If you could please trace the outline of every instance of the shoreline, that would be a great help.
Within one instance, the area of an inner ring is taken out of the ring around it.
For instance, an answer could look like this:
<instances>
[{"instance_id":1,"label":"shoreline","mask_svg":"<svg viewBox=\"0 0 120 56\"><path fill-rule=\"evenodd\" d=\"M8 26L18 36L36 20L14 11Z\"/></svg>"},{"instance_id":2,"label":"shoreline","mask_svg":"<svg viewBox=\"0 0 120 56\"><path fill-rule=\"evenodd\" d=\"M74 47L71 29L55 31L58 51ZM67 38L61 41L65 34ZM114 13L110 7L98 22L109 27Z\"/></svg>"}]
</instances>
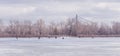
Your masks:
<instances>
[{"instance_id":1,"label":"shoreline","mask_svg":"<svg viewBox=\"0 0 120 56\"><path fill-rule=\"evenodd\" d=\"M68 37L81 38L109 38L114 37L115 38L120 37L120 35L85 35L73 36L69 36L63 35L65 36L57 35L53 35L51 36L0 36L0 38L61 38L59 37L63 38Z\"/></svg>"}]
</instances>

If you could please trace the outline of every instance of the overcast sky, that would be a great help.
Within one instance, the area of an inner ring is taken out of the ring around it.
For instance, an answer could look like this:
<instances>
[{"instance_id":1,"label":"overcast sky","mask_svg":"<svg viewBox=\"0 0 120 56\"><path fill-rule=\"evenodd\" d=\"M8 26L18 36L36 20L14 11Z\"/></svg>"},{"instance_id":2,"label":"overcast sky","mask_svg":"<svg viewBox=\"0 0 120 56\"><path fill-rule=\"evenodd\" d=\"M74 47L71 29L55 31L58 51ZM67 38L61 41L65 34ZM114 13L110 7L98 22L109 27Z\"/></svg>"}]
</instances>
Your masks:
<instances>
[{"instance_id":1,"label":"overcast sky","mask_svg":"<svg viewBox=\"0 0 120 56\"><path fill-rule=\"evenodd\" d=\"M63 19L63 21L69 18L75 17L75 14L78 14L80 18L81 17L85 18L85 19L97 22L103 22L108 23L112 21L120 21L120 0L0 0L0 19L4 20L2 21L7 21L11 19L24 20L30 20L34 21L40 18L41 18L47 21L60 21L58 20L62 21Z\"/></svg>"}]
</instances>

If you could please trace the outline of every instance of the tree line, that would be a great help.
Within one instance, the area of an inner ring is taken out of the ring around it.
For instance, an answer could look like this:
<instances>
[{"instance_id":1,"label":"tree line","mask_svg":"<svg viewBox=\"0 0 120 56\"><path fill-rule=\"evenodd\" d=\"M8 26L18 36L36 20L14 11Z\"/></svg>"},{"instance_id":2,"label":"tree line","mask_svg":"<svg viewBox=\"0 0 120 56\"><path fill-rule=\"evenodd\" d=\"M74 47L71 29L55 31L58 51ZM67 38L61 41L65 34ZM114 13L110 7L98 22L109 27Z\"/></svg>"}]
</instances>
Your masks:
<instances>
[{"instance_id":1,"label":"tree line","mask_svg":"<svg viewBox=\"0 0 120 56\"><path fill-rule=\"evenodd\" d=\"M43 37L47 36L45 37L60 36L75 36L82 37L86 36L90 37L93 36L91 37L98 36L120 36L120 22L114 22L110 25L105 24L101 23L103 24L99 24L95 22L84 23L80 21L78 17L77 16L74 18L70 18L65 21L57 23L55 22L47 23L42 19L40 19L33 23L32 21L28 20L21 21L19 20L10 20L8 25L5 25L1 23L0 26L0 36L3 37L41 37L45 36Z\"/></svg>"}]
</instances>

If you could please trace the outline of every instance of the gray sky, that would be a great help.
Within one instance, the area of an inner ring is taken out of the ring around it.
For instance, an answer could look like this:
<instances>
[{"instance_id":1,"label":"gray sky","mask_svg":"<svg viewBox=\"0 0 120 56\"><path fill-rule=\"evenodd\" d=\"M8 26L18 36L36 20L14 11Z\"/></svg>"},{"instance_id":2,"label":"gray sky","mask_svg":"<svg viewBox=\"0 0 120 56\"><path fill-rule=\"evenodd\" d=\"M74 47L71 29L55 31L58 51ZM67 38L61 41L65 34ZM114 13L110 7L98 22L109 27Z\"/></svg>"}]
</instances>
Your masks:
<instances>
[{"instance_id":1,"label":"gray sky","mask_svg":"<svg viewBox=\"0 0 120 56\"><path fill-rule=\"evenodd\" d=\"M11 19L24 20L30 20L35 21L40 18L41 18L47 21L59 21L63 20L63 21L69 18L75 17L75 14L77 14L81 17L86 18L88 20L94 21L97 22L101 22L108 23L112 21L120 21L120 0L0 0L0 19L4 20L2 21L7 21Z\"/></svg>"}]
</instances>

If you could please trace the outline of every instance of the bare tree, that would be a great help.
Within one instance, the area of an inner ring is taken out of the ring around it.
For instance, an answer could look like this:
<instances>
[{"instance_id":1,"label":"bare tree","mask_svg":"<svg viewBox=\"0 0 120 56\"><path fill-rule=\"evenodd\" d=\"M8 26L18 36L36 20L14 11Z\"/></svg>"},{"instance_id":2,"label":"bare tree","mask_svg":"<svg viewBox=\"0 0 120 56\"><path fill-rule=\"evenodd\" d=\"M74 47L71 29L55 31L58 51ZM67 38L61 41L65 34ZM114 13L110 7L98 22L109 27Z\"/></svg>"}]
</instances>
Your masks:
<instances>
[{"instance_id":1,"label":"bare tree","mask_svg":"<svg viewBox=\"0 0 120 56\"><path fill-rule=\"evenodd\" d=\"M37 35L39 36L40 39L40 35L41 36L45 34L45 28L46 30L45 26L45 22L41 19L37 20L37 22L35 24L35 26L36 30L35 30Z\"/></svg>"},{"instance_id":2,"label":"bare tree","mask_svg":"<svg viewBox=\"0 0 120 56\"><path fill-rule=\"evenodd\" d=\"M58 35L59 33L58 26L55 22L51 22L49 26L49 34L52 35Z\"/></svg>"},{"instance_id":3,"label":"bare tree","mask_svg":"<svg viewBox=\"0 0 120 56\"><path fill-rule=\"evenodd\" d=\"M109 32L110 27L109 26L105 24L101 24L100 29L99 27L98 33L101 35L107 35L111 32Z\"/></svg>"},{"instance_id":4,"label":"bare tree","mask_svg":"<svg viewBox=\"0 0 120 56\"><path fill-rule=\"evenodd\" d=\"M120 23L118 22L113 22L112 28L113 30L113 34L117 34L115 35L120 34Z\"/></svg>"}]
</instances>

